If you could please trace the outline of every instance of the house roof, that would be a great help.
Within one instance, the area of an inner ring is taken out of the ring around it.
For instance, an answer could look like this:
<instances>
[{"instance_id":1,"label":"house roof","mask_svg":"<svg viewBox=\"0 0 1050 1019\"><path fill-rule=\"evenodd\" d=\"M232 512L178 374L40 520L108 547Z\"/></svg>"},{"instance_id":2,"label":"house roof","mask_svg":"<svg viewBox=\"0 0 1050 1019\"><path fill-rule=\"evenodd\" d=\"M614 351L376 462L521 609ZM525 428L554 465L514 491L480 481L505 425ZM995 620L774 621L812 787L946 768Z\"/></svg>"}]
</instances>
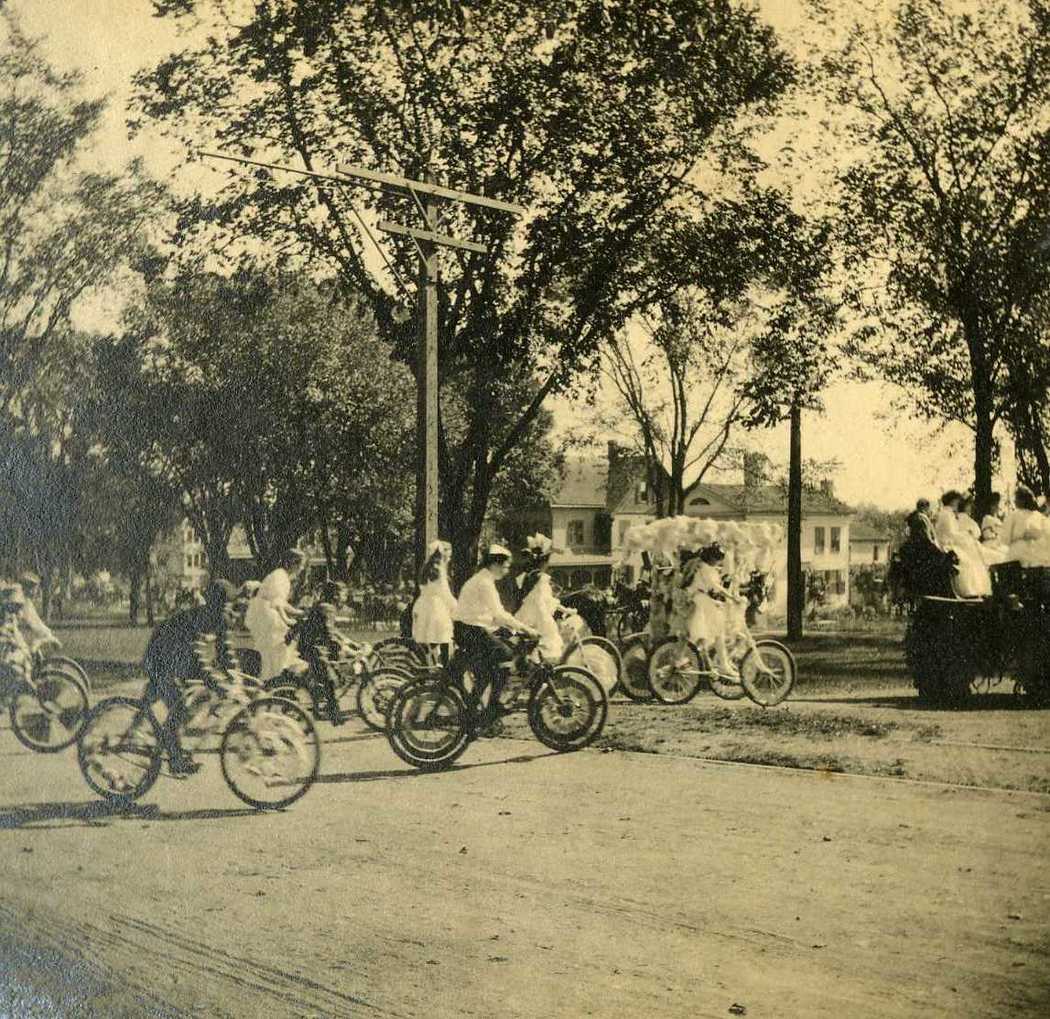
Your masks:
<instances>
[{"instance_id":1,"label":"house roof","mask_svg":"<svg viewBox=\"0 0 1050 1019\"><path fill-rule=\"evenodd\" d=\"M605 508L608 473L607 463L599 460L570 460L566 462L560 487L551 500L551 506L572 506Z\"/></svg>"},{"instance_id":2,"label":"house roof","mask_svg":"<svg viewBox=\"0 0 1050 1019\"><path fill-rule=\"evenodd\" d=\"M890 536L868 524L859 522L851 524L849 537L851 542L890 542Z\"/></svg>"},{"instance_id":3,"label":"house roof","mask_svg":"<svg viewBox=\"0 0 1050 1019\"><path fill-rule=\"evenodd\" d=\"M746 513L759 514L766 513L783 514L787 512L787 492L779 485L758 485L748 486L741 484L705 483L696 486L687 497L687 505L697 497L707 497ZM829 492L822 489L804 488L802 494L802 514L851 515L853 509Z\"/></svg>"}]
</instances>

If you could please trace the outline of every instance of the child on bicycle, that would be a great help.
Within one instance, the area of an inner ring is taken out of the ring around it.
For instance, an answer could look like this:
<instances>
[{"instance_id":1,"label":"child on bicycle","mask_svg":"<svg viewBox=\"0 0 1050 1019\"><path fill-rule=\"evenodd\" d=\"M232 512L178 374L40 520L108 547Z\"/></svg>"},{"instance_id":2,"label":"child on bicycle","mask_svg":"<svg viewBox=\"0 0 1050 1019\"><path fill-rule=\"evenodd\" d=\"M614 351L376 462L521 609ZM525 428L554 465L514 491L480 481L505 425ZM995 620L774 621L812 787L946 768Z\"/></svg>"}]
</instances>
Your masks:
<instances>
[{"instance_id":1,"label":"child on bicycle","mask_svg":"<svg viewBox=\"0 0 1050 1019\"><path fill-rule=\"evenodd\" d=\"M344 585L334 582L326 582L322 588L319 599L304 617L291 627L286 638L287 643L296 642L299 655L308 665L309 687L315 714L319 718L326 717L335 726L342 725L348 717L340 711L334 682L332 660L338 658L344 653L348 643L336 627L336 610L345 597Z\"/></svg>"},{"instance_id":2,"label":"child on bicycle","mask_svg":"<svg viewBox=\"0 0 1050 1019\"><path fill-rule=\"evenodd\" d=\"M428 649L432 662L447 665L453 640L453 613L457 604L449 586L448 566L452 551L451 546L445 542L435 541L429 547L427 560L422 567L418 579L419 592L412 609L411 637L416 644Z\"/></svg>"},{"instance_id":3,"label":"child on bicycle","mask_svg":"<svg viewBox=\"0 0 1050 1019\"><path fill-rule=\"evenodd\" d=\"M725 559L725 551L716 543L704 547L683 571L679 589L691 602L691 611L685 623L685 633L691 642L709 652L714 650L715 666L723 679L739 681L739 674L729 655L726 635L731 627L731 617L739 607L740 599L733 595L724 584L720 568Z\"/></svg>"},{"instance_id":4,"label":"child on bicycle","mask_svg":"<svg viewBox=\"0 0 1050 1019\"><path fill-rule=\"evenodd\" d=\"M32 671L32 654L19 625L20 617L25 605L25 601L21 586L15 584L3 584L0 588L0 689L9 685L28 680Z\"/></svg>"},{"instance_id":5,"label":"child on bicycle","mask_svg":"<svg viewBox=\"0 0 1050 1019\"><path fill-rule=\"evenodd\" d=\"M48 646L60 649L61 643L39 616L33 601L40 587L40 578L32 573L25 573L20 579L25 603L20 614L20 623L32 653Z\"/></svg>"},{"instance_id":6,"label":"child on bicycle","mask_svg":"<svg viewBox=\"0 0 1050 1019\"><path fill-rule=\"evenodd\" d=\"M513 554L503 546L494 543L486 549L477 572L463 585L453 614L456 645L467 662L474 667L476 683L474 698L479 702L486 685L490 688L490 705L495 705L506 684L509 665L513 658L512 650L494 633L500 627L537 637L541 635L535 630L504 610L495 582L507 576Z\"/></svg>"},{"instance_id":7,"label":"child on bicycle","mask_svg":"<svg viewBox=\"0 0 1050 1019\"><path fill-rule=\"evenodd\" d=\"M161 699L167 708L167 715L161 728L160 737L169 758L171 773L177 776L195 774L199 767L181 745L179 729L184 720L182 716L184 686L187 680L200 679L210 688L218 690L213 674L218 670L228 673L235 667L235 660L228 641L227 618L235 592L232 586L224 581L215 581L204 592L204 604L178 612L155 629L147 646L143 663L148 679L144 698L150 705ZM214 663L209 661L208 647L214 642Z\"/></svg>"},{"instance_id":8,"label":"child on bicycle","mask_svg":"<svg viewBox=\"0 0 1050 1019\"><path fill-rule=\"evenodd\" d=\"M560 661L564 651L564 641L558 624L559 620L575 613L565 608L555 596L547 569L552 551L551 539L540 533L527 538L525 553L527 566L521 585L521 604L514 616L518 621L535 630L541 635L540 654L547 661Z\"/></svg>"}]
</instances>

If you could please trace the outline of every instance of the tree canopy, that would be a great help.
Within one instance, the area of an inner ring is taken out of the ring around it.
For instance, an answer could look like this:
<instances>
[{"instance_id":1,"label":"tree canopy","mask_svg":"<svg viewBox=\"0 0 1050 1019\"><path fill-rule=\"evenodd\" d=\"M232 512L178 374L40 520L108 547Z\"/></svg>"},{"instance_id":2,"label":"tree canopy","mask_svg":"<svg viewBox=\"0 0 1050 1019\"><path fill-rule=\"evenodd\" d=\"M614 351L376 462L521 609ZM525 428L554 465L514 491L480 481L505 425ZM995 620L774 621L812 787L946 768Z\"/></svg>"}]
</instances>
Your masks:
<instances>
[{"instance_id":1,"label":"tree canopy","mask_svg":"<svg viewBox=\"0 0 1050 1019\"><path fill-rule=\"evenodd\" d=\"M751 10L727 0L698 3L681 0L569 0L553 11L519 1L348 4L325 0L306 5L264 0L249 8L226 0L156 0L158 15L203 22L207 43L178 53L137 80L140 115L159 121L190 150L213 144L245 156L262 155L311 167L355 163L420 179L429 167L446 184L525 205L530 211L525 223L475 206L445 206L442 229L486 243L490 254L443 254L440 318L442 387L455 378L465 411L440 427L441 525L463 562L469 560L496 480L550 394L565 389L626 318L676 281L672 270L654 277L645 241L668 233L671 221L710 200L698 171L720 182L719 171L751 172L738 117L758 117L772 109L794 72L771 31ZM280 260L298 259L313 271L334 270L369 302L378 325L401 359L414 362L414 326L393 319L398 294L365 254L362 221L415 215L411 206L387 193L235 173L215 201L190 201L183 212L184 236L251 237ZM407 239L385 240L386 255L402 280L415 274L416 250Z\"/></svg>"}]
</instances>

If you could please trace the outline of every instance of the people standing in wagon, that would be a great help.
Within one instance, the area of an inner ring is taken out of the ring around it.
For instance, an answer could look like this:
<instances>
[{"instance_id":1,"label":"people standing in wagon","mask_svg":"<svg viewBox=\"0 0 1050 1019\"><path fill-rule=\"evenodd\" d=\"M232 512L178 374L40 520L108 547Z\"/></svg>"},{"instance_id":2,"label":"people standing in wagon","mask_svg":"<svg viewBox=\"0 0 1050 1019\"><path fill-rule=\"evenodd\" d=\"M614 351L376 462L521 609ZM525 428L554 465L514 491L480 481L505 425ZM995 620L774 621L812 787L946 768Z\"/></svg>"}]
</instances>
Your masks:
<instances>
[{"instance_id":1,"label":"people standing in wagon","mask_svg":"<svg viewBox=\"0 0 1050 1019\"><path fill-rule=\"evenodd\" d=\"M993 492L990 499L989 511L983 518L980 525L982 543L995 547L1002 546L1003 515L1001 507L1001 495L997 492Z\"/></svg>"},{"instance_id":2,"label":"people standing in wagon","mask_svg":"<svg viewBox=\"0 0 1050 1019\"><path fill-rule=\"evenodd\" d=\"M433 663L448 664L453 640L453 615L456 609L457 602L451 591L448 578L448 565L451 558L451 544L436 540L428 547L428 557L419 574L419 593L412 607L412 638L414 642L428 649Z\"/></svg>"},{"instance_id":3,"label":"people standing in wagon","mask_svg":"<svg viewBox=\"0 0 1050 1019\"><path fill-rule=\"evenodd\" d=\"M1041 514L1034 494L1027 486L1019 484L1016 489L1014 503L1016 509L1005 518L1002 531L1002 542L1007 546L1006 561L1017 561L1023 566L1036 565L1041 558L1039 549L1043 543L1048 525L1046 518Z\"/></svg>"},{"instance_id":4,"label":"people standing in wagon","mask_svg":"<svg viewBox=\"0 0 1050 1019\"><path fill-rule=\"evenodd\" d=\"M249 604L245 616L245 623L261 656L260 680L267 681L299 661L297 653L286 641L288 630L301 614L290 602L293 581L302 571L305 561L303 554L295 550L290 550L282 554L278 567L265 577Z\"/></svg>"},{"instance_id":5,"label":"people standing in wagon","mask_svg":"<svg viewBox=\"0 0 1050 1019\"><path fill-rule=\"evenodd\" d=\"M965 499L959 491L949 490L941 498L942 505L935 524L935 533L937 541L942 548L955 553L958 560L956 587L961 597L981 597L991 593L990 575L977 543L960 516L960 511Z\"/></svg>"}]
</instances>

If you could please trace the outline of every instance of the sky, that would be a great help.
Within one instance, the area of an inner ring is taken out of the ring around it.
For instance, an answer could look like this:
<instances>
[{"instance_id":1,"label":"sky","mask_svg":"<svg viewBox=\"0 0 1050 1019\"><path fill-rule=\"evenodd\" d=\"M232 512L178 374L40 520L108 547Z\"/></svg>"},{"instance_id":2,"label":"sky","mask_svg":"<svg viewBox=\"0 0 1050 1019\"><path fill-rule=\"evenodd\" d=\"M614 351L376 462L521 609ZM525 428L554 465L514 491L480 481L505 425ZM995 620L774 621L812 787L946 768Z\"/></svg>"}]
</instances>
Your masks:
<instances>
[{"instance_id":1,"label":"sky","mask_svg":"<svg viewBox=\"0 0 1050 1019\"><path fill-rule=\"evenodd\" d=\"M221 169L203 163L178 171L184 153L150 129L129 140L124 118L133 73L181 47L179 38L169 22L152 17L150 0L7 0L31 35L44 35L43 48L49 59L60 68L78 68L84 73L84 90L91 95L109 95L110 106L91 155L103 167L113 169L140 155L152 173L165 177L176 172L175 185L182 192L213 189L221 180ZM957 425L943 430L893 411L894 391L878 383L840 383L825 393L823 414L806 413L803 423L803 456L810 459L842 462L835 479L836 493L846 501L872 503L891 510L912 505L918 496L934 497L948 487L968 487L972 479L972 441L966 428ZM761 0L759 8L789 46L807 34L802 5L796 0ZM744 437L749 445L769 454L774 461L786 462L788 446L786 426ZM554 401L556 426L563 434L580 426L579 414L568 401ZM120 294L107 294L86 312L102 325L116 316ZM1007 449L998 485L1005 490L1012 476L1012 460Z\"/></svg>"}]
</instances>

